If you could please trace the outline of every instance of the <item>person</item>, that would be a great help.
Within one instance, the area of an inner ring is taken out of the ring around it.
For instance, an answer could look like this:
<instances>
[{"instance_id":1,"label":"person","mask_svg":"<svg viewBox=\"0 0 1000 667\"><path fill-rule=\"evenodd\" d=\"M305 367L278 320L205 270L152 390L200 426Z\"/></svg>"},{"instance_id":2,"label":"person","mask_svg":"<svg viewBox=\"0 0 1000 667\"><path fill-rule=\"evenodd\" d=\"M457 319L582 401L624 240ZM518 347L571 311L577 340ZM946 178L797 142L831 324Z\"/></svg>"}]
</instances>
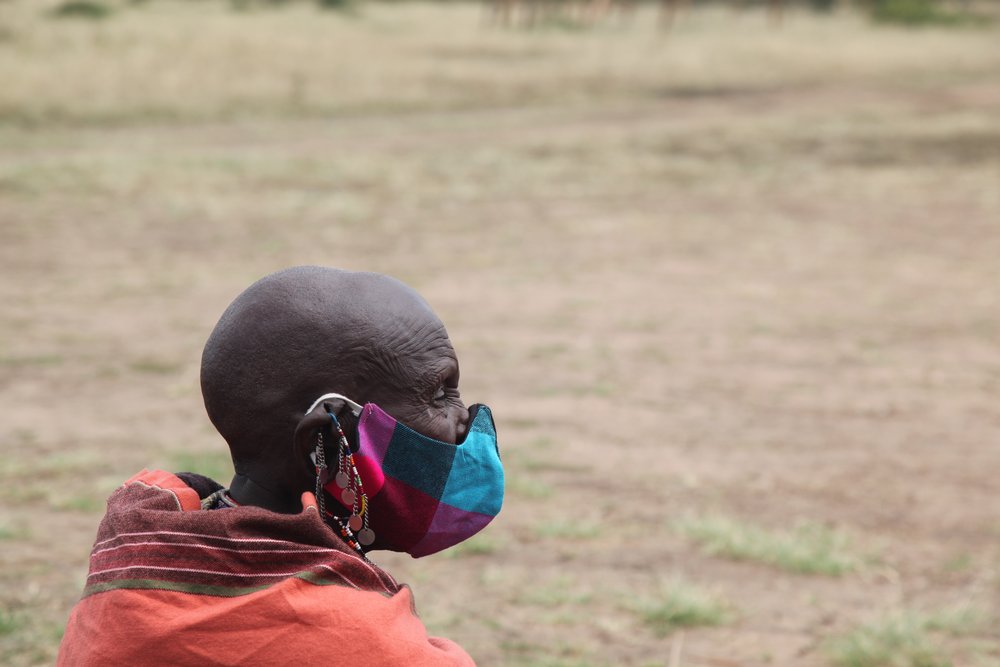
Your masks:
<instances>
[{"instance_id":1,"label":"person","mask_svg":"<svg viewBox=\"0 0 1000 667\"><path fill-rule=\"evenodd\" d=\"M208 340L202 357L201 384L207 415L229 446L236 473L228 489L200 474L142 470L111 495L95 541L83 596L72 611L57 659L60 665L159 664L182 665L472 665L472 658L454 642L429 636L414 610L411 592L366 557L371 549L398 550L419 557L445 549L481 530L501 510L503 474L492 415L484 405L465 406L459 392L459 363L443 324L416 291L384 275L310 266L292 268L264 277L241 294L224 313Z\"/></svg>"}]
</instances>

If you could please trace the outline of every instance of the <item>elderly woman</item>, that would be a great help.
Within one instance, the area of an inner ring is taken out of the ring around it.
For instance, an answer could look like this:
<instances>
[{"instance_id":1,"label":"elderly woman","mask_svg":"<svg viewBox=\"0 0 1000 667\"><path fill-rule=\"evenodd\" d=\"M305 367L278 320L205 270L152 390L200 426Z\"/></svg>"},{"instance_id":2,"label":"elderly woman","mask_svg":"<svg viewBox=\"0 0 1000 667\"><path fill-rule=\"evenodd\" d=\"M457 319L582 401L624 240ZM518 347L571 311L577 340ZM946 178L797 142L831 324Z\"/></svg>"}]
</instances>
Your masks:
<instances>
[{"instance_id":1,"label":"elderly woman","mask_svg":"<svg viewBox=\"0 0 1000 667\"><path fill-rule=\"evenodd\" d=\"M422 556L450 547L482 529L501 510L503 478L492 417L486 406L465 407L458 391L459 365L445 328L422 298L402 283L382 275L302 266L267 276L247 289L227 309L206 344L202 362L202 388L208 416L230 446L236 473L228 489L198 474L141 471L112 494L93 549L84 595L73 611L60 650L59 665L220 664L471 665L472 659L454 642L429 636L414 611L411 592L366 558L369 549L389 549Z\"/></svg>"}]
</instances>

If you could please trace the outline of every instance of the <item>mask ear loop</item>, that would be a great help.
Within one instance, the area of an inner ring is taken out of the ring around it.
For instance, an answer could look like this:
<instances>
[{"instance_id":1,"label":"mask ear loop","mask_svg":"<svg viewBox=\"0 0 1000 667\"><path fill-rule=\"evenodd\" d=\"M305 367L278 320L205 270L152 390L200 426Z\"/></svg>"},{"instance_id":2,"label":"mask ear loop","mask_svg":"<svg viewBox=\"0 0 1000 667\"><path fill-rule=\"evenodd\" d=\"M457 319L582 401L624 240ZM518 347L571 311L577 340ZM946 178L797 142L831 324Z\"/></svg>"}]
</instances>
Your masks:
<instances>
[{"instance_id":1,"label":"mask ear loop","mask_svg":"<svg viewBox=\"0 0 1000 667\"><path fill-rule=\"evenodd\" d=\"M350 410L354 417L359 417L364 407L343 395L336 393L326 393L316 399L305 413L308 414L314 410L325 401L333 399L341 400ZM328 413L331 412L327 406L324 406Z\"/></svg>"},{"instance_id":2,"label":"mask ear loop","mask_svg":"<svg viewBox=\"0 0 1000 667\"><path fill-rule=\"evenodd\" d=\"M342 532L350 545L356 535L357 542L364 547L374 543L375 535L369 526L368 500L363 488L363 484L356 467L353 454L338 419L331 410L326 413L331 418L332 426L339 438L338 455L338 467L334 479L335 483L341 490L341 502L353 510L346 522L340 520Z\"/></svg>"}]
</instances>

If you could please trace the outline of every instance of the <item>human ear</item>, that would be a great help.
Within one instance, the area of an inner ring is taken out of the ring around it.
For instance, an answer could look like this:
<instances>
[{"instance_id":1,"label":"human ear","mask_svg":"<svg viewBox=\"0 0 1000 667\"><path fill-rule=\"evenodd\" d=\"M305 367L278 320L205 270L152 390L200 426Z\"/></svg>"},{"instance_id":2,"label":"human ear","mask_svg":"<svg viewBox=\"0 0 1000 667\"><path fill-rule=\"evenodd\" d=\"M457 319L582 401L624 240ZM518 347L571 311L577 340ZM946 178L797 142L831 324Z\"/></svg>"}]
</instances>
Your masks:
<instances>
[{"instance_id":1,"label":"human ear","mask_svg":"<svg viewBox=\"0 0 1000 667\"><path fill-rule=\"evenodd\" d=\"M334 436L331 432L330 426L331 422L330 413L334 414L339 421L352 416L352 411L344 399L331 397L319 402L307 413L300 419L296 426L293 437L293 454L295 458L310 474L314 473L314 463L310 457L314 451L320 434L325 434L332 444Z\"/></svg>"}]
</instances>

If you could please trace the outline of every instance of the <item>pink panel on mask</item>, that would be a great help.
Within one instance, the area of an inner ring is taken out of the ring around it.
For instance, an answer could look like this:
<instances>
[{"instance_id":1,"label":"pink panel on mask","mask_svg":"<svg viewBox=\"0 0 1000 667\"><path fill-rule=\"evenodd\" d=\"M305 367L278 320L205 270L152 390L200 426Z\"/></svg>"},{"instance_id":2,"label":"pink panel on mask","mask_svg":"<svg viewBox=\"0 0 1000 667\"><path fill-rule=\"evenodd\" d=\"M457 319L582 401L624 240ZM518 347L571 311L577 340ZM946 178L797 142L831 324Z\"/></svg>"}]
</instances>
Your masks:
<instances>
[{"instance_id":1,"label":"pink panel on mask","mask_svg":"<svg viewBox=\"0 0 1000 667\"><path fill-rule=\"evenodd\" d=\"M375 405L370 403L364 406L358 427L359 445L359 453L374 459L379 467L381 466L385 458L389 445L397 424L396 420Z\"/></svg>"},{"instance_id":2,"label":"pink panel on mask","mask_svg":"<svg viewBox=\"0 0 1000 667\"><path fill-rule=\"evenodd\" d=\"M370 498L376 495L382 488L385 482L385 477L380 463L365 455L359 452L353 456L355 465L361 478L365 494Z\"/></svg>"}]
</instances>

